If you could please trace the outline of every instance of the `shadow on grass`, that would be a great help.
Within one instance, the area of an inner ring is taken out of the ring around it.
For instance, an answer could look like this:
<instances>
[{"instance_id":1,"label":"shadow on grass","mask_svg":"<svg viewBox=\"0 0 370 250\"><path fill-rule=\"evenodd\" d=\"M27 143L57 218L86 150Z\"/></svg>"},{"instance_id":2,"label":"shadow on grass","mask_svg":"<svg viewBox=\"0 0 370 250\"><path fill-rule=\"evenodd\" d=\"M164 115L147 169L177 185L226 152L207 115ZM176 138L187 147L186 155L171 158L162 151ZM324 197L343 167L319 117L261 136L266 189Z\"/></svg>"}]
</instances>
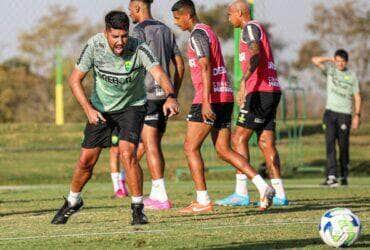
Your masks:
<instances>
[{"instance_id":1,"label":"shadow on grass","mask_svg":"<svg viewBox=\"0 0 370 250\"><path fill-rule=\"evenodd\" d=\"M308 246L317 245L324 245L323 241L319 237L315 238L301 239L277 240L273 240L252 242L240 243L234 243L222 245L215 245L207 247L213 249L275 249L298 248L303 248ZM357 243L350 247L352 248L363 248L370 247L370 235L368 234L362 236Z\"/></svg>"},{"instance_id":2,"label":"shadow on grass","mask_svg":"<svg viewBox=\"0 0 370 250\"><path fill-rule=\"evenodd\" d=\"M351 209L361 209L361 212L365 212L370 211L370 209L363 209L366 203L370 201L370 198L358 198L336 199L333 198L334 203L327 199L321 199L303 200L308 202L295 205L293 199L292 205L285 207L274 207L265 212L260 212L257 207L250 207L246 208L246 211L237 211L230 209L227 211L218 211L217 209L212 213L207 214L189 215L172 214L171 216L166 216L163 218L172 218L171 222L200 221L219 220L220 219L236 218L250 216L259 215L263 213L268 214L290 213L301 212L314 211L321 210L323 211L337 207L340 205L345 206L351 204ZM160 223L166 223L165 220ZM325 203L321 202L325 200Z\"/></svg>"},{"instance_id":3,"label":"shadow on grass","mask_svg":"<svg viewBox=\"0 0 370 250\"><path fill-rule=\"evenodd\" d=\"M58 208L55 208L51 209L42 209L34 210L20 211L16 211L5 213L0 213L0 218L3 217L17 215L31 215L35 216L42 215L53 212L56 212ZM122 205L117 205L113 206L94 206L84 207L83 210L92 210L107 209L122 208Z\"/></svg>"}]
</instances>

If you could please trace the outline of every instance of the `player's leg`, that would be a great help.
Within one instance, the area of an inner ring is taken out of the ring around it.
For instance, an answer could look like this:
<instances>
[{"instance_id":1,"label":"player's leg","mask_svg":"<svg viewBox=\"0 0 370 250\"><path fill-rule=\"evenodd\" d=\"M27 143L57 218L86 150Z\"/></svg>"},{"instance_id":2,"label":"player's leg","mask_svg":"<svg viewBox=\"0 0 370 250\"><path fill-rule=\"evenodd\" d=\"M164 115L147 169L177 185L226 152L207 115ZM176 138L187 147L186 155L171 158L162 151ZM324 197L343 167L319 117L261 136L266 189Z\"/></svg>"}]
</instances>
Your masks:
<instances>
[{"instance_id":1,"label":"player's leg","mask_svg":"<svg viewBox=\"0 0 370 250\"><path fill-rule=\"evenodd\" d=\"M276 191L276 195L274 198L274 205L288 205L289 203L286 196L285 190L281 176L281 165L279 156L278 152L276 148L275 139L275 134L273 130L264 130L259 134L258 144L260 149L264 156L267 168L270 176L271 184Z\"/></svg>"},{"instance_id":2,"label":"player's leg","mask_svg":"<svg viewBox=\"0 0 370 250\"><path fill-rule=\"evenodd\" d=\"M132 202L131 206L133 219L131 223L132 225L139 224L145 224L149 222L143 212L144 207L143 202L143 173L137 158L137 150L143 125L146 110L145 106L131 106L121 113L116 115L115 120L118 124L120 128L119 135L120 140L119 143L119 149L120 159L125 170L127 183L130 190Z\"/></svg>"},{"instance_id":3,"label":"player's leg","mask_svg":"<svg viewBox=\"0 0 370 250\"><path fill-rule=\"evenodd\" d=\"M216 201L216 204L226 206L246 206L250 204L250 198L248 193L247 182L248 179L246 175L241 172L242 171L237 170L236 175L236 179L235 192L227 197L220 200ZM244 156L248 163L250 158L249 153L248 143L253 133L253 130L247 129L243 129L238 126L235 131L232 135L232 148L238 153L243 156Z\"/></svg>"},{"instance_id":4,"label":"player's leg","mask_svg":"<svg viewBox=\"0 0 370 250\"><path fill-rule=\"evenodd\" d=\"M125 174L124 170L120 168L119 153L119 151L118 146L112 146L110 149L110 169L112 182L115 196L114 197L120 198L124 197L128 195L128 193L125 182ZM114 142L112 138L112 143ZM117 135L117 139L118 141L118 137Z\"/></svg>"},{"instance_id":5,"label":"player's leg","mask_svg":"<svg viewBox=\"0 0 370 250\"><path fill-rule=\"evenodd\" d=\"M267 184L263 179L249 163L243 156L236 152L231 148L230 142L231 136L231 132L229 128L223 128L219 129L212 129L212 139L219 157L233 166L248 177L257 188L260 194L260 210L265 210L272 204L272 200L275 193L274 189Z\"/></svg>"},{"instance_id":6,"label":"player's leg","mask_svg":"<svg viewBox=\"0 0 370 250\"><path fill-rule=\"evenodd\" d=\"M348 177L350 157L349 156L350 137L351 119L351 115L343 114L341 114L341 116L339 120L340 122L338 137L339 151L340 155L339 160L341 168L341 185L348 185L348 181L347 179Z\"/></svg>"},{"instance_id":7,"label":"player's leg","mask_svg":"<svg viewBox=\"0 0 370 250\"><path fill-rule=\"evenodd\" d=\"M54 224L64 224L68 222L69 217L80 209L83 205L83 201L81 197L81 192L86 183L88 182L91 177L93 168L98 160L101 150L101 148L94 148L90 149L82 148L80 156L75 167L70 187L70 191L68 197L62 206L58 211L54 217L51 223Z\"/></svg>"},{"instance_id":8,"label":"player's leg","mask_svg":"<svg viewBox=\"0 0 370 250\"><path fill-rule=\"evenodd\" d=\"M335 113L328 110L326 110L324 116L325 135L326 145L326 154L327 158L326 173L326 179L323 184L329 186L334 187L338 185L338 183L336 179L337 171L336 148L336 140L338 136L338 125L336 121Z\"/></svg>"},{"instance_id":9,"label":"player's leg","mask_svg":"<svg viewBox=\"0 0 370 250\"><path fill-rule=\"evenodd\" d=\"M69 195L63 206L59 209L52 221L52 224L65 224L70 216L81 208L83 204L83 201L81 197L81 191L91 177L93 169L99 157L102 148L111 147L111 128L112 122L109 117L105 117L107 121L104 123L100 123L96 125L87 123L84 132L84 138L82 145L81 153L74 170Z\"/></svg>"},{"instance_id":10,"label":"player's leg","mask_svg":"<svg viewBox=\"0 0 370 250\"><path fill-rule=\"evenodd\" d=\"M147 104L147 114L145 118L142 134L142 140L146 150L147 165L150 171L152 182L150 197L144 200L145 209L162 210L170 209L172 206L168 198L165 186L164 175L165 162L161 145L161 141L166 128L167 120L163 113L163 108L164 100L149 100Z\"/></svg>"},{"instance_id":11,"label":"player's leg","mask_svg":"<svg viewBox=\"0 0 370 250\"><path fill-rule=\"evenodd\" d=\"M195 185L197 200L196 198L196 202L192 202L188 207L183 208L180 212L185 213L194 213L209 212L213 210L210 198L207 190L205 177L204 170L204 163L201 154L201 147L205 139L211 130L211 125L202 122L198 122L188 121L187 133L186 134L184 146L184 150L188 163L191 175Z\"/></svg>"}]
</instances>

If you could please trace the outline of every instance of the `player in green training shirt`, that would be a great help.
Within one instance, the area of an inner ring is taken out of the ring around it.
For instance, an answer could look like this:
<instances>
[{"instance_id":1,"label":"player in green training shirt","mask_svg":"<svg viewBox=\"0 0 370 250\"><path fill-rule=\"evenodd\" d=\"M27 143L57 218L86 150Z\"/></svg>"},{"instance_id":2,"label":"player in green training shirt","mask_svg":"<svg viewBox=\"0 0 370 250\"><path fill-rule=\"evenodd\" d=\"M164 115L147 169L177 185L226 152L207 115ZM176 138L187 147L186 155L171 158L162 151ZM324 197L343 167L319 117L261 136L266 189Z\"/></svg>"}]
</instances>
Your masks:
<instances>
[{"instance_id":1,"label":"player in green training shirt","mask_svg":"<svg viewBox=\"0 0 370 250\"><path fill-rule=\"evenodd\" d=\"M360 124L361 100L359 82L355 74L347 68L348 60L348 53L343 50L337 50L335 54L334 58L316 57L312 58L312 62L320 69L327 78L327 95L326 108L324 116L324 123L326 135L327 166L326 173L326 181L322 184L332 187L338 186L337 175L336 146L336 140L338 140L340 154L341 180L341 185L349 185L347 180L349 169L349 144L350 128L357 130ZM352 104L354 98L354 117L352 119ZM325 65L324 62L333 62L335 65Z\"/></svg>"},{"instance_id":2,"label":"player in green training shirt","mask_svg":"<svg viewBox=\"0 0 370 250\"><path fill-rule=\"evenodd\" d=\"M88 119L84 134L80 157L75 168L68 198L52 220L52 224L65 224L70 216L79 210L83 205L81 194L82 189L91 177L93 168L99 157L102 148L111 147L111 132L117 127L119 132L119 151L121 160L126 172L126 177L132 197L132 203L133 217L132 224L147 224L147 219L143 212L143 187L142 170L138 163L136 152L146 112L145 76L147 71L151 73L154 78L166 93L167 98L163 108L165 115L170 116L178 114L178 104L175 98L175 92L169 79L155 57L146 44L134 38L129 36L129 18L123 11L112 11L105 16L106 32L97 34L90 39L85 46L69 79L69 84L75 97L83 109ZM81 82L91 69L94 75L94 87L89 101L86 96Z\"/></svg>"}]
</instances>

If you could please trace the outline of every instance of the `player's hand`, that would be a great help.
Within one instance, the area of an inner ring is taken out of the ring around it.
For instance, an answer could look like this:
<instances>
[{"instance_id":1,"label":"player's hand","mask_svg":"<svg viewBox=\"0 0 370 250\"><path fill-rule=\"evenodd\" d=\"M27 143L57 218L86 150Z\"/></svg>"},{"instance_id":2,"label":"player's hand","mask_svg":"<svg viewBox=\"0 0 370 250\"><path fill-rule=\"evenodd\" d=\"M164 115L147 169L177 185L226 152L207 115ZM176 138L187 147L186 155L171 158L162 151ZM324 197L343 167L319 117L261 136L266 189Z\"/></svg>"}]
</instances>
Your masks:
<instances>
[{"instance_id":1,"label":"player's hand","mask_svg":"<svg viewBox=\"0 0 370 250\"><path fill-rule=\"evenodd\" d=\"M88 118L89 123L92 124L96 125L100 122L106 122L106 120L101 113L93 108L90 108L87 112L87 114L86 114Z\"/></svg>"},{"instance_id":2,"label":"player's hand","mask_svg":"<svg viewBox=\"0 0 370 250\"><path fill-rule=\"evenodd\" d=\"M163 106L163 111L165 116L171 117L179 113L179 105L176 99L174 98L167 98L167 99Z\"/></svg>"},{"instance_id":3,"label":"player's hand","mask_svg":"<svg viewBox=\"0 0 370 250\"><path fill-rule=\"evenodd\" d=\"M210 103L208 102L203 102L202 105L202 116L204 121L208 120L213 121L216 119L216 115L213 111Z\"/></svg>"},{"instance_id":4,"label":"player's hand","mask_svg":"<svg viewBox=\"0 0 370 250\"><path fill-rule=\"evenodd\" d=\"M243 89L239 90L236 97L237 101L238 104L240 108L243 108L245 100L245 91L244 89L242 90Z\"/></svg>"},{"instance_id":5,"label":"player's hand","mask_svg":"<svg viewBox=\"0 0 370 250\"><path fill-rule=\"evenodd\" d=\"M358 129L360 125L360 117L357 115L355 115L352 120L352 124L351 126L354 131L358 130Z\"/></svg>"}]
</instances>

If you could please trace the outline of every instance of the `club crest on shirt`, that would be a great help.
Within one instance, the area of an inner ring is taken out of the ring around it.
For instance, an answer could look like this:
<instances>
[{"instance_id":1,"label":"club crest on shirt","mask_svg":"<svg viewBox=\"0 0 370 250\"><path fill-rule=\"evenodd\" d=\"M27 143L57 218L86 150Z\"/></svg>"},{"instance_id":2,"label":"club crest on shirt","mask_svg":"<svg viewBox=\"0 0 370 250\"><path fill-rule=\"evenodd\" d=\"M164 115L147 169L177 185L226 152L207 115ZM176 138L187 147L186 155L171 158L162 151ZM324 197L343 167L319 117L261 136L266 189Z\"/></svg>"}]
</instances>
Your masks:
<instances>
[{"instance_id":1,"label":"club crest on shirt","mask_svg":"<svg viewBox=\"0 0 370 250\"><path fill-rule=\"evenodd\" d=\"M130 71L132 67L132 62L131 61L127 61L124 63L125 69L126 71Z\"/></svg>"}]
</instances>

